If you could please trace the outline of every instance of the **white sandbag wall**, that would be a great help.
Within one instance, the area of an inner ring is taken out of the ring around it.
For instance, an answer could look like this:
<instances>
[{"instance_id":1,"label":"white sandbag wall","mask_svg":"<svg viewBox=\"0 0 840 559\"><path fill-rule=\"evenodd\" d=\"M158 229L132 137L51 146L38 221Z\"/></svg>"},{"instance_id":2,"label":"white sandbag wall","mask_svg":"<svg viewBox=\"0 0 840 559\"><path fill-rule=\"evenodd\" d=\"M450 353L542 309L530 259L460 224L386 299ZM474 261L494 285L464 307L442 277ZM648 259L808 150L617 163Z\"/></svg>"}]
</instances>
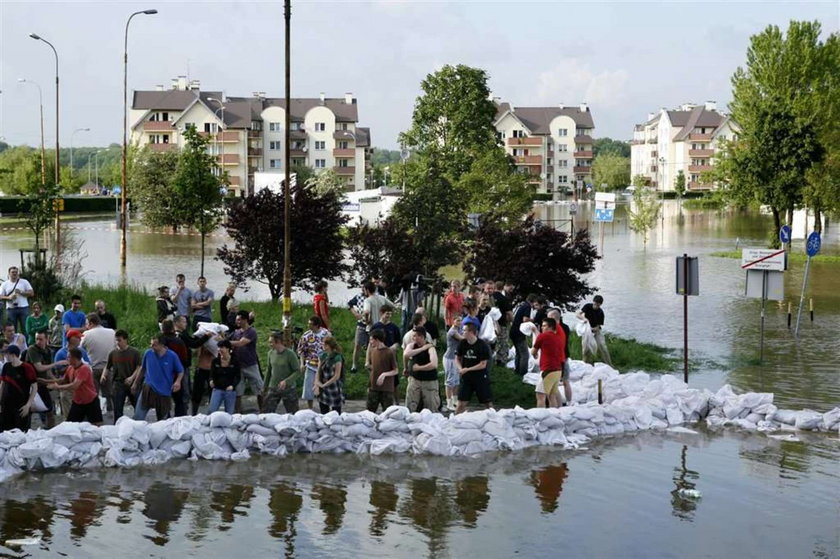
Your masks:
<instances>
[{"instance_id":1,"label":"white sandbag wall","mask_svg":"<svg viewBox=\"0 0 840 559\"><path fill-rule=\"evenodd\" d=\"M593 366L574 361L571 375L575 405L557 409L508 409L471 412L448 418L432 412L409 413L405 407L394 406L379 415L367 412L321 415L306 409L293 414L229 415L220 411L207 416L181 417L150 424L123 417L116 424L102 427L65 422L50 430L12 431L0 433L0 481L22 471L62 467L131 466L162 463L174 458L221 460L247 460L252 452L281 456L297 452L378 454L407 452L448 456L467 456L488 451L515 450L537 445L554 445L573 450L593 437L652 429L663 429L704 420L711 426L732 426L763 431L796 430L840 431L840 406L829 412L777 410L771 393L735 394L727 384L716 393L689 387L671 374L652 378L647 373L620 374L606 365ZM597 380L604 386L605 404L597 405Z\"/></svg>"}]
</instances>

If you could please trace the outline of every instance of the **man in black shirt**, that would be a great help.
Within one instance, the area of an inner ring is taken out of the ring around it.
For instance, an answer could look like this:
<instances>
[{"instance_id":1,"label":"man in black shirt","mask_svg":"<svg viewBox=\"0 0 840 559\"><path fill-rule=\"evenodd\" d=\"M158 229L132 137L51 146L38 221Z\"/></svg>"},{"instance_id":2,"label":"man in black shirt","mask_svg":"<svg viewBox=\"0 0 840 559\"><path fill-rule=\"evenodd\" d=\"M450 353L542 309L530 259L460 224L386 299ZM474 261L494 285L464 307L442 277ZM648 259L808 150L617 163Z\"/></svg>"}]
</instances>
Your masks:
<instances>
[{"instance_id":1,"label":"man in black shirt","mask_svg":"<svg viewBox=\"0 0 840 559\"><path fill-rule=\"evenodd\" d=\"M406 392L406 406L411 412L420 411L420 405L436 413L440 407L440 398L437 369L438 363L438 358L436 350L433 344L427 341L427 332L423 326L414 326L412 333L412 340L406 347L404 351L404 358L411 361L410 375Z\"/></svg>"},{"instance_id":2,"label":"man in black shirt","mask_svg":"<svg viewBox=\"0 0 840 559\"><path fill-rule=\"evenodd\" d=\"M612 365L610 356L602 330L605 319L604 312L602 308L603 302L603 296L597 295L593 298L593 302L585 304L576 314L577 318L588 322L597 343L598 351L603 362L611 366ZM589 353L586 349L586 345L582 344L582 357L585 362ZM597 355L591 355L593 362Z\"/></svg>"},{"instance_id":3,"label":"man in black shirt","mask_svg":"<svg viewBox=\"0 0 840 559\"><path fill-rule=\"evenodd\" d=\"M464 327L464 339L459 344L456 356L456 366L460 377L460 381L456 414L463 413L472 397L474 392L479 402L488 408L492 408L492 394L488 370L490 366L491 351L488 345L477 337L477 327L471 323L466 323Z\"/></svg>"},{"instance_id":4,"label":"man in black shirt","mask_svg":"<svg viewBox=\"0 0 840 559\"><path fill-rule=\"evenodd\" d=\"M514 345L516 351L515 366L515 372L520 376L524 376L527 372L529 361L529 350L526 336L521 332L520 327L522 323L530 321L530 316L531 312L536 306L538 298L537 294L529 294L524 302L519 304L514 312L510 327L510 332L509 336Z\"/></svg>"},{"instance_id":5,"label":"man in black shirt","mask_svg":"<svg viewBox=\"0 0 840 559\"><path fill-rule=\"evenodd\" d=\"M193 351L199 348L213 336L209 333L199 336L192 335L187 332L188 324L187 317L182 315L175 318L174 327L177 338L186 346L186 355L181 361L184 368L184 385L186 390L176 403L176 409L175 416L186 415L187 400L192 400L192 415L196 415L204 393L210 394L209 377L205 375L201 375L196 371L195 379L191 383L189 370L192 364ZM185 412L179 415L181 411Z\"/></svg>"}]
</instances>

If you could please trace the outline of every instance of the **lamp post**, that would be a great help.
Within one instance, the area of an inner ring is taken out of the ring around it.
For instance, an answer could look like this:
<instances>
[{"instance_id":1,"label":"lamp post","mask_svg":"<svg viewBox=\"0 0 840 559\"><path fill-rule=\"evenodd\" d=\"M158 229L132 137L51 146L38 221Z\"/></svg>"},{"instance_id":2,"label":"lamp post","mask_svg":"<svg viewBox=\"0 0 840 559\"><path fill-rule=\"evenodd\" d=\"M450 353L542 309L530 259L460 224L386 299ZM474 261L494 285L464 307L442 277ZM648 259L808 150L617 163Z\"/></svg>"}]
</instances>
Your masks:
<instances>
[{"instance_id":1,"label":"lamp post","mask_svg":"<svg viewBox=\"0 0 840 559\"><path fill-rule=\"evenodd\" d=\"M126 206L127 202L127 118L127 68L128 58L127 51L129 26L133 18L137 15L152 15L157 14L157 9L150 9L134 12L128 17L125 28L124 41L124 71L123 124L123 137L121 159L121 190L120 213L120 224L121 228L120 239L120 265L123 270L126 266L127 253L126 244L127 222Z\"/></svg>"},{"instance_id":2,"label":"lamp post","mask_svg":"<svg viewBox=\"0 0 840 559\"><path fill-rule=\"evenodd\" d=\"M55 133L56 137L55 160L55 186L57 193L60 188L60 161L59 157L60 153L59 138L59 62L57 52L53 44L35 33L30 33L30 37L34 39L46 43L52 50L55 57L55 105L56 121L55 125L56 129ZM55 228L56 254L60 255L60 214L57 210L55 213Z\"/></svg>"},{"instance_id":3,"label":"lamp post","mask_svg":"<svg viewBox=\"0 0 840 559\"><path fill-rule=\"evenodd\" d=\"M92 182L91 181L91 159L94 155L95 151L94 153L90 153L88 159L87 163L88 173L88 183Z\"/></svg>"},{"instance_id":4,"label":"lamp post","mask_svg":"<svg viewBox=\"0 0 840 559\"><path fill-rule=\"evenodd\" d=\"M81 132L89 132L91 128L76 128L71 135L71 139L70 162L70 175L72 180L74 173L74 160L73 156L74 152L74 137L76 133Z\"/></svg>"},{"instance_id":5,"label":"lamp post","mask_svg":"<svg viewBox=\"0 0 840 559\"><path fill-rule=\"evenodd\" d=\"M221 154L219 154L219 145L218 138L220 133L217 129L215 136L215 142L216 144L215 149L218 155L220 155L219 160L220 162L219 169L220 177L222 173L224 162L224 140L222 141ZM208 101L213 101L219 105L219 109L214 111L214 115L218 116L218 112L221 111L221 129L224 130L224 115L225 105L219 100L213 97L208 97Z\"/></svg>"},{"instance_id":6,"label":"lamp post","mask_svg":"<svg viewBox=\"0 0 840 559\"><path fill-rule=\"evenodd\" d=\"M95 183L97 187L98 189L99 187L99 181L98 170L99 172L98 163L98 154L104 150L99 150L94 153L95 162Z\"/></svg>"},{"instance_id":7,"label":"lamp post","mask_svg":"<svg viewBox=\"0 0 840 559\"><path fill-rule=\"evenodd\" d=\"M43 103L42 90L39 84L33 81L23 78L19 78L18 83L28 83L37 87L39 94L40 120L41 150L41 167L42 189L46 187L45 153L44 132Z\"/></svg>"},{"instance_id":8,"label":"lamp post","mask_svg":"<svg viewBox=\"0 0 840 559\"><path fill-rule=\"evenodd\" d=\"M288 348L292 341L291 331L292 327L291 274L290 251L290 183L291 179L290 166L290 129L291 121L290 114L291 110L290 81L290 38L291 0L284 0L285 40L285 112L284 147L284 167L285 171L284 190L284 262L283 285L283 315L284 341Z\"/></svg>"}]
</instances>

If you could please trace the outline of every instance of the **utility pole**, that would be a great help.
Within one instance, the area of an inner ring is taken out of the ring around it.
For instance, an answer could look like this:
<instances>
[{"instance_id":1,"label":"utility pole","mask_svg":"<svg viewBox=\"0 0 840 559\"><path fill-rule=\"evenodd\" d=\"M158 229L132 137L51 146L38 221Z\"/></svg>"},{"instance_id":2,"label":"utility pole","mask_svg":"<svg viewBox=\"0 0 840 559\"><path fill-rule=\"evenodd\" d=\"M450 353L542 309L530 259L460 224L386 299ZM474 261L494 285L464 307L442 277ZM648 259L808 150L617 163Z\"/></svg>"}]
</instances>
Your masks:
<instances>
[{"instance_id":1,"label":"utility pole","mask_svg":"<svg viewBox=\"0 0 840 559\"><path fill-rule=\"evenodd\" d=\"M291 275L290 248L290 184L291 180L290 165L290 130L291 120L290 116L291 108L290 67L290 36L291 0L284 0L285 36L285 118L284 141L284 167L285 171L284 190L284 263L283 286L283 315L284 341L288 348L292 342L291 332L292 328Z\"/></svg>"}]
</instances>

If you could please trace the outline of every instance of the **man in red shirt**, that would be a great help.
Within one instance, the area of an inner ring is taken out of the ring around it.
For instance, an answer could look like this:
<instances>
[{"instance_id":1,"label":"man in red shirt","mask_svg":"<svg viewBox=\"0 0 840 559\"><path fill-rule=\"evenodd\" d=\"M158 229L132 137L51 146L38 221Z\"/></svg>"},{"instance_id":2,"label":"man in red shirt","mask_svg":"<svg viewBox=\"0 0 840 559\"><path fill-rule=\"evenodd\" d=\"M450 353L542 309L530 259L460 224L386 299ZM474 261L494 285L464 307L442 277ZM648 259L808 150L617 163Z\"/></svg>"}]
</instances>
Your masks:
<instances>
[{"instance_id":1,"label":"man in red shirt","mask_svg":"<svg viewBox=\"0 0 840 559\"><path fill-rule=\"evenodd\" d=\"M542 322L542 332L538 335L531 351L535 358L539 351L540 368L545 390L551 407L560 407L560 401L558 386L563 374L563 364L566 359L565 350L566 342L564 330L557 330L556 320L552 318L545 318Z\"/></svg>"},{"instance_id":2,"label":"man in red shirt","mask_svg":"<svg viewBox=\"0 0 840 559\"><path fill-rule=\"evenodd\" d=\"M464 299L464 295L461 291L461 285L460 281L456 279L451 282L450 290L444 298L445 318L445 322L448 329L454 324L460 324L460 319L463 314Z\"/></svg>"},{"instance_id":3,"label":"man in red shirt","mask_svg":"<svg viewBox=\"0 0 840 559\"><path fill-rule=\"evenodd\" d=\"M78 348L69 349L68 356L69 365L65 374L65 379L70 381L68 385L55 383L48 386L52 390L69 390L73 391L72 403L66 421L80 422L87 421L95 425L102 425L103 419L97 390L94 383L91 367L82 361L82 351Z\"/></svg>"}]
</instances>

